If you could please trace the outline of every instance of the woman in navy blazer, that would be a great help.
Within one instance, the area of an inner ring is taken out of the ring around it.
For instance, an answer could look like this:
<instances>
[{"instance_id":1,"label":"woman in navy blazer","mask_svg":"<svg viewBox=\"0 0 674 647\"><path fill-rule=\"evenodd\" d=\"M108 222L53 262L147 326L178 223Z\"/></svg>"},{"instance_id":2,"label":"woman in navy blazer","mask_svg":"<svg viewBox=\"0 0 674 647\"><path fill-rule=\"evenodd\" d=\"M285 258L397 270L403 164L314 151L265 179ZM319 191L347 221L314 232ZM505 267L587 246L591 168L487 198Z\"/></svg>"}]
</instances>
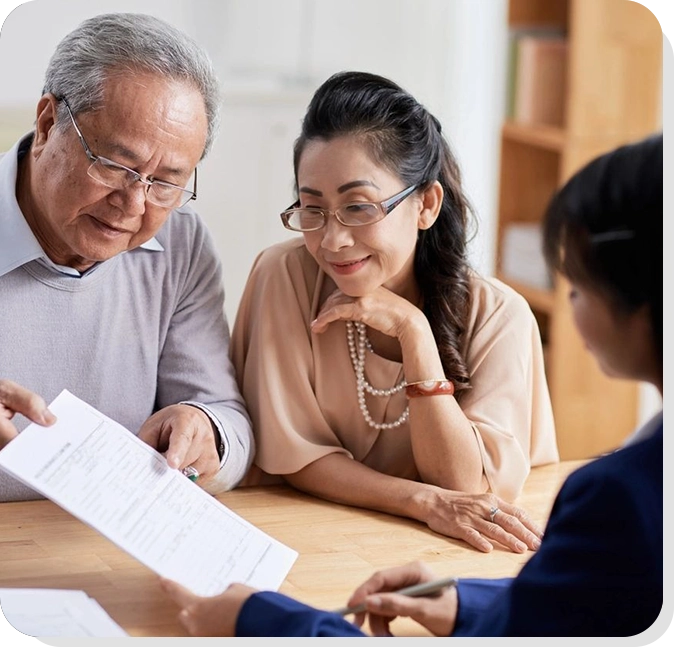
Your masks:
<instances>
[{"instance_id":1,"label":"woman in navy blazer","mask_svg":"<svg viewBox=\"0 0 674 647\"><path fill-rule=\"evenodd\" d=\"M629 439L621 449L590 463L568 477L554 504L541 546L515 578L491 580L466 579L436 598L410 598L390 592L435 578L426 565L417 563L378 572L354 592L347 605L365 603L367 611L350 623L339 615L314 609L278 593L259 592L242 585L232 585L223 595L200 599L170 581L162 584L182 608L180 619L192 635L283 636L364 636L359 628L367 615L374 635L390 635L389 622L398 616L410 616L437 636L626 636L638 634L650 627L661 612L663 592L663 434L662 411ZM549 266L567 277L571 285L570 297L576 326L606 375L650 382L663 394L662 304L663 140L659 135L603 155L578 172L552 200L544 224L545 253Z\"/></svg>"}]
</instances>

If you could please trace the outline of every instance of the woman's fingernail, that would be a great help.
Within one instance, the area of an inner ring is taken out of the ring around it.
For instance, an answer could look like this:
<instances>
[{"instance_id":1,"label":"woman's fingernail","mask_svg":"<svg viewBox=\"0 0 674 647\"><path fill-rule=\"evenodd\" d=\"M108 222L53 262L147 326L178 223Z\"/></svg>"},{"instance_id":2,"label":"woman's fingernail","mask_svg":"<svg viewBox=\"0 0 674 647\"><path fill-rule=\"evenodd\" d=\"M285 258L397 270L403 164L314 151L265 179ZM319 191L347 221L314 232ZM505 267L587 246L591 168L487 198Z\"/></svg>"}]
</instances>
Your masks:
<instances>
[{"instance_id":1,"label":"woman's fingernail","mask_svg":"<svg viewBox=\"0 0 674 647\"><path fill-rule=\"evenodd\" d=\"M382 601L380 597L375 595L376 596L371 596L367 598L367 604L368 608L374 608L379 609L382 605Z\"/></svg>"}]
</instances>

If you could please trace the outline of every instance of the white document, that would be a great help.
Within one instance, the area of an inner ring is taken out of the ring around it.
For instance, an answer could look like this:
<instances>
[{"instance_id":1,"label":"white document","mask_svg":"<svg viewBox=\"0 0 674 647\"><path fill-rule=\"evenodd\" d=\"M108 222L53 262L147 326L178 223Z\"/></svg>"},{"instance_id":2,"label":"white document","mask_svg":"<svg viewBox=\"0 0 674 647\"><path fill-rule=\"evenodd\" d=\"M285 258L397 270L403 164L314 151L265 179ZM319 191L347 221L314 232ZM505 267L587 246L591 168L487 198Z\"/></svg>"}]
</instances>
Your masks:
<instances>
[{"instance_id":1,"label":"white document","mask_svg":"<svg viewBox=\"0 0 674 647\"><path fill-rule=\"evenodd\" d=\"M297 558L297 552L274 539L234 513L183 475L179 470L169 468L164 457L125 428L65 390L48 407L59 420L49 428L31 424L0 452L0 467L10 473L98 531L161 576L176 581L201 596L212 596L224 591L230 583L241 582L260 589L277 590Z\"/></svg>"},{"instance_id":2,"label":"white document","mask_svg":"<svg viewBox=\"0 0 674 647\"><path fill-rule=\"evenodd\" d=\"M0 588L0 606L5 617L14 628L25 635L38 637L77 636L104 637L124 637L128 635L103 609L98 603L83 591L50 589L18 589Z\"/></svg>"}]
</instances>

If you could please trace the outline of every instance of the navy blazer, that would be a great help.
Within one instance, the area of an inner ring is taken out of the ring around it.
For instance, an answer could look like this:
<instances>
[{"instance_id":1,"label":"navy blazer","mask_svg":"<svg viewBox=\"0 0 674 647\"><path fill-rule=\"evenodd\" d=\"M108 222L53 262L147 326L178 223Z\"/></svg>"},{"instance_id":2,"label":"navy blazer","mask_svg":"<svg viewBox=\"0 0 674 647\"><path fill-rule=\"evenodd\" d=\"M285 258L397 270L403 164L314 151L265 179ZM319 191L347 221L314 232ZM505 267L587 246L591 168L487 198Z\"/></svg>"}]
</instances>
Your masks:
<instances>
[{"instance_id":1,"label":"navy blazer","mask_svg":"<svg viewBox=\"0 0 674 647\"><path fill-rule=\"evenodd\" d=\"M541 546L515 578L488 580L460 580L458 587L459 604L454 636L629 636L643 632L655 621L661 611L663 592L663 430L661 419L657 430L651 437L587 464L569 476L556 498ZM237 636L364 636L357 627L335 614L317 610L277 593L266 592L253 595L243 607L237 622Z\"/></svg>"}]
</instances>

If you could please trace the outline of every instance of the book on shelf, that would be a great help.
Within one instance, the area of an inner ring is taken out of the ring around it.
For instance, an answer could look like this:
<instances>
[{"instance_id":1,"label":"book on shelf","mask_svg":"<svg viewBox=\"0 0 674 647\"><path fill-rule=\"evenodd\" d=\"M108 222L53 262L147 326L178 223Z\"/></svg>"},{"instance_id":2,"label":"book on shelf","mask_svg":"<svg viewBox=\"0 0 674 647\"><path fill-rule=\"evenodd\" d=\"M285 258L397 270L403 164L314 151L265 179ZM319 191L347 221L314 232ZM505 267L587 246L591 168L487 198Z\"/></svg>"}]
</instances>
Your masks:
<instances>
[{"instance_id":1,"label":"book on shelf","mask_svg":"<svg viewBox=\"0 0 674 647\"><path fill-rule=\"evenodd\" d=\"M517 90L521 76L519 72L520 42L524 39L565 39L565 33L557 26L526 26L512 27L508 32L506 83L506 119L512 120L516 119L516 102ZM524 74L528 73L525 68Z\"/></svg>"},{"instance_id":2,"label":"book on shelf","mask_svg":"<svg viewBox=\"0 0 674 647\"><path fill-rule=\"evenodd\" d=\"M530 287L546 290L552 288L552 280L546 264L542 250L542 228L540 223L511 223L504 229L501 253L501 275L505 278L521 283Z\"/></svg>"},{"instance_id":3,"label":"book on shelf","mask_svg":"<svg viewBox=\"0 0 674 647\"><path fill-rule=\"evenodd\" d=\"M568 41L564 36L554 35L524 35L517 40L517 51L513 113L514 120L520 123L563 127L565 120L565 106L568 48Z\"/></svg>"}]
</instances>

